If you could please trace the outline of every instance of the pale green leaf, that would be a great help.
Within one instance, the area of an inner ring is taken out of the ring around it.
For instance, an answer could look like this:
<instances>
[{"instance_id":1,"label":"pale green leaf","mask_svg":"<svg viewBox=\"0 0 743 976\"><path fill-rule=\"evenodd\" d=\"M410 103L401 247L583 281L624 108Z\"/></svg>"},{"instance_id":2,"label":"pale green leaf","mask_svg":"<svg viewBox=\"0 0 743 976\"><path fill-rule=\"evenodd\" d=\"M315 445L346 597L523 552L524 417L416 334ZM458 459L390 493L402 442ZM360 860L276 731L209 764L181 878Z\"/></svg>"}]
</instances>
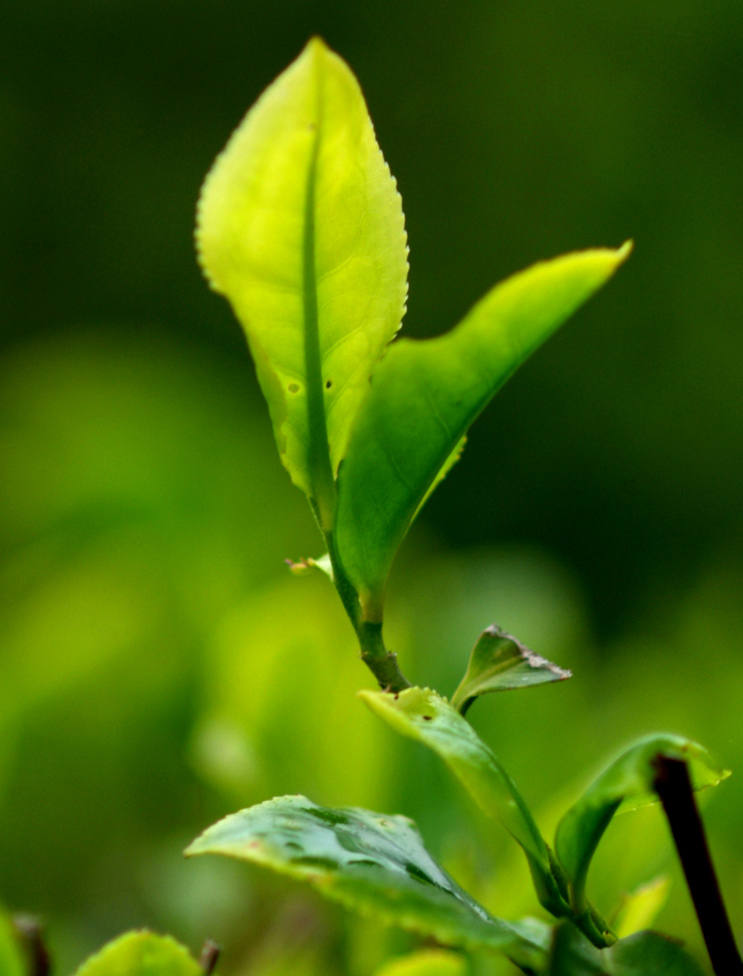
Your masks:
<instances>
[{"instance_id":1,"label":"pale green leaf","mask_svg":"<svg viewBox=\"0 0 743 976\"><path fill-rule=\"evenodd\" d=\"M0 910L0 976L26 976L26 967L19 941L9 918Z\"/></svg>"},{"instance_id":2,"label":"pale green leaf","mask_svg":"<svg viewBox=\"0 0 743 976\"><path fill-rule=\"evenodd\" d=\"M358 416L338 480L337 549L346 573L358 591L369 619L379 618L388 573L395 554L419 506L464 434L500 386L534 350L608 279L629 253L628 244L619 250L595 250L571 254L532 267L498 285L481 300L454 330L438 338L421 341L403 339L394 343L373 373L371 392Z\"/></svg>"},{"instance_id":3,"label":"pale green leaf","mask_svg":"<svg viewBox=\"0 0 743 976\"><path fill-rule=\"evenodd\" d=\"M134 931L125 934L108 944L98 953L87 960L77 972L76 976L204 976L201 968L184 947L168 936L161 936L145 931Z\"/></svg>"},{"instance_id":4,"label":"pale green leaf","mask_svg":"<svg viewBox=\"0 0 743 976\"><path fill-rule=\"evenodd\" d=\"M670 886L669 879L665 877L658 877L627 894L623 897L616 914L613 925L614 930L620 939L650 927L667 901Z\"/></svg>"},{"instance_id":5,"label":"pale green leaf","mask_svg":"<svg viewBox=\"0 0 743 976\"><path fill-rule=\"evenodd\" d=\"M369 377L382 352L399 327L407 294L407 250L400 196L378 146L359 84L346 64L317 37L311 40L299 58L268 88L242 122L206 179L198 210L197 242L201 263L213 288L227 296L246 332L264 394L267 399L281 456L296 485L320 502L333 488L328 483L344 454L354 419L369 388Z\"/></svg>"},{"instance_id":6,"label":"pale green leaf","mask_svg":"<svg viewBox=\"0 0 743 976\"><path fill-rule=\"evenodd\" d=\"M580 912L585 903L585 886L588 869L596 847L614 815L620 808L633 809L654 799L654 782L657 772L655 761L660 755L680 759L687 762L692 783L696 790L715 785L730 774L715 766L706 750L701 746L685 738L665 734L648 736L624 751L590 786L574 806L567 812L558 825L555 845L558 858L569 879L573 909Z\"/></svg>"},{"instance_id":7,"label":"pale green leaf","mask_svg":"<svg viewBox=\"0 0 743 976\"><path fill-rule=\"evenodd\" d=\"M519 931L517 923L508 923L490 916L430 857L414 824L405 817L375 814L361 809L329 809L318 806L300 795L277 798L226 817L205 831L186 851L187 855L220 854L256 863L312 884L327 897L363 913L373 915L386 922L433 937L447 944L501 950L512 958L523 961L541 959L543 946Z\"/></svg>"},{"instance_id":8,"label":"pale green leaf","mask_svg":"<svg viewBox=\"0 0 743 976\"><path fill-rule=\"evenodd\" d=\"M483 632L472 651L465 676L452 697L451 705L463 714L477 697L490 692L527 687L533 685L563 680L571 677L571 672L563 669L531 651L513 636L492 625Z\"/></svg>"},{"instance_id":9,"label":"pale green leaf","mask_svg":"<svg viewBox=\"0 0 743 976\"><path fill-rule=\"evenodd\" d=\"M373 976L466 976L469 970L466 959L462 955L443 949L426 949L408 955L390 960L377 971Z\"/></svg>"}]
</instances>

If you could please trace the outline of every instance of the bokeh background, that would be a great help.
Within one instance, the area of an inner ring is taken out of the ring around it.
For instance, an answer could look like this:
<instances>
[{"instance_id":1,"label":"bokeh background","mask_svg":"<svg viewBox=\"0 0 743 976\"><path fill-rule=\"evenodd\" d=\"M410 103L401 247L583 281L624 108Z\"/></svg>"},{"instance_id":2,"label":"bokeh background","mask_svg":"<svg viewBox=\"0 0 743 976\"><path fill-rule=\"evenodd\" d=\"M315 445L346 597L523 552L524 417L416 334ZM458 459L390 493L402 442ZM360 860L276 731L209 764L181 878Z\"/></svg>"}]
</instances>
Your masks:
<instances>
[{"instance_id":1,"label":"bokeh background","mask_svg":"<svg viewBox=\"0 0 743 976\"><path fill-rule=\"evenodd\" d=\"M471 714L548 826L605 757L636 735L663 728L698 737L735 773L705 805L712 843L736 930L743 936L743 121L743 6L736 0L516 0L336 2L332 0L3 0L0 21L0 901L45 917L60 976L107 939L134 925L171 931L195 949L207 935L225 942L225 974L370 974L381 959L410 945L405 938L347 917L295 886L232 863L181 860L180 851L197 832L224 813L278 793L303 791L319 802L364 805L415 816L436 854L496 912L536 911L524 866L499 829L474 811L433 757L387 732L353 696L369 684L335 595L322 579L291 578L282 561L321 552L306 504L281 470L242 335L225 302L208 292L192 258L192 214L201 178L248 106L316 32L349 60L364 87L379 139L403 194L411 251L408 335L445 331L497 279L535 260L576 248L636 240L636 252L617 278L520 371L474 428L463 460L430 502L400 556L390 591L389 638L413 680L452 692L479 631L495 620L576 674L572 682L483 700ZM633 884L667 872L672 894L657 924L700 948L701 941L661 816L653 809L617 820L597 858L590 889L606 913ZM504 966L476 960L478 973Z\"/></svg>"}]
</instances>

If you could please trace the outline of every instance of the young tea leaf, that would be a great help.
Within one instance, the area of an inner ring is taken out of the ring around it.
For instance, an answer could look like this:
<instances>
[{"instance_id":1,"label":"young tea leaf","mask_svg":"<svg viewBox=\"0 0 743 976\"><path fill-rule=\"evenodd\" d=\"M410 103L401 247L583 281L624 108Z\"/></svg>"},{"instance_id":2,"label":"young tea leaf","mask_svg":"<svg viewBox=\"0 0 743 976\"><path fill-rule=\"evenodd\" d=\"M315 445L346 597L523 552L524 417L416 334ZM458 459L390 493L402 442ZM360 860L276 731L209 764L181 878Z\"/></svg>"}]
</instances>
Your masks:
<instances>
[{"instance_id":1,"label":"young tea leaf","mask_svg":"<svg viewBox=\"0 0 743 976\"><path fill-rule=\"evenodd\" d=\"M466 959L462 955L443 949L426 949L388 961L373 976L466 976L469 970Z\"/></svg>"},{"instance_id":2,"label":"young tea leaf","mask_svg":"<svg viewBox=\"0 0 743 976\"><path fill-rule=\"evenodd\" d=\"M10 920L4 913L0 910L0 975L5 976L26 976L26 967L19 942Z\"/></svg>"},{"instance_id":3,"label":"young tea leaf","mask_svg":"<svg viewBox=\"0 0 743 976\"><path fill-rule=\"evenodd\" d=\"M346 64L317 37L311 40L299 58L267 89L237 129L205 181L198 209L197 243L201 264L213 288L227 297L246 332L261 387L268 402L280 455L294 482L314 500L328 529L332 523L333 477L344 454L354 419L368 391L371 371L399 327L404 312L407 289L407 247L400 196L378 146L359 84Z\"/></svg>"},{"instance_id":4,"label":"young tea leaf","mask_svg":"<svg viewBox=\"0 0 743 976\"><path fill-rule=\"evenodd\" d=\"M531 965L542 958L543 946L519 931L517 923L508 923L490 916L430 857L414 824L405 817L376 814L362 809L329 809L318 806L300 795L277 798L226 817L205 831L186 851L186 855L220 854L256 863L312 884L326 897L386 922L433 937L446 944L503 951L513 959Z\"/></svg>"},{"instance_id":5,"label":"young tea leaf","mask_svg":"<svg viewBox=\"0 0 743 976\"><path fill-rule=\"evenodd\" d=\"M702 746L682 737L667 735L652 735L641 740L622 753L591 785L559 823L556 834L556 854L569 879L572 905L575 912L581 912L585 904L585 884L590 863L599 841L614 815L621 808L632 809L654 800L654 781L657 771L654 762L660 755L684 760L688 765L691 779L695 789L716 785L730 774L714 765L708 753Z\"/></svg>"},{"instance_id":6,"label":"young tea leaf","mask_svg":"<svg viewBox=\"0 0 743 976\"><path fill-rule=\"evenodd\" d=\"M571 677L572 673L559 667L531 651L511 635L494 625L484 631L472 651L465 676L451 699L451 705L463 715L476 698L486 693L563 680Z\"/></svg>"},{"instance_id":7,"label":"young tea leaf","mask_svg":"<svg viewBox=\"0 0 743 976\"><path fill-rule=\"evenodd\" d=\"M204 976L201 968L184 947L168 936L163 937L144 931L134 931L125 934L108 944L98 953L87 960L77 972L76 976Z\"/></svg>"},{"instance_id":8,"label":"young tea leaf","mask_svg":"<svg viewBox=\"0 0 743 976\"><path fill-rule=\"evenodd\" d=\"M629 254L629 244L618 250L594 250L571 254L536 265L502 282L484 297L454 330L438 338L421 341L403 339L395 342L374 371L370 393L359 413L338 479L338 508L336 538L339 558L360 596L367 619L380 619L386 581L393 558L417 510L471 424L504 382L535 349L609 278Z\"/></svg>"}]
</instances>

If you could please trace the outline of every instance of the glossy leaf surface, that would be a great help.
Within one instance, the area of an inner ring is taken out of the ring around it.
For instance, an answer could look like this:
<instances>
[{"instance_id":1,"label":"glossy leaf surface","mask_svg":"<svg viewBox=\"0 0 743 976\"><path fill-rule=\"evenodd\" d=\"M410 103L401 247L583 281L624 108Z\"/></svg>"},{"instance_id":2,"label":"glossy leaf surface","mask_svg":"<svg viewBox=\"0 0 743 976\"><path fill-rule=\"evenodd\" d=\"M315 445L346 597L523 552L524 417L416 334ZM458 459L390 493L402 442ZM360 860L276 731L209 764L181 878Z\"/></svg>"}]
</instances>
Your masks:
<instances>
[{"instance_id":1,"label":"glossy leaf surface","mask_svg":"<svg viewBox=\"0 0 743 976\"><path fill-rule=\"evenodd\" d=\"M489 916L429 855L414 824L405 817L376 814L362 809L329 809L318 806L300 795L277 798L228 816L204 832L187 850L186 855L220 854L256 863L312 884L325 896L363 913L373 915L390 924L432 936L448 944L502 950L515 958L534 959L541 955L541 946L517 931L517 926Z\"/></svg>"},{"instance_id":2,"label":"glossy leaf surface","mask_svg":"<svg viewBox=\"0 0 743 976\"><path fill-rule=\"evenodd\" d=\"M87 960L79 969L76 976L204 976L201 968L184 947L171 938L144 931L134 931L121 936L107 945L98 953Z\"/></svg>"},{"instance_id":3,"label":"glossy leaf surface","mask_svg":"<svg viewBox=\"0 0 743 976\"><path fill-rule=\"evenodd\" d=\"M717 784L729 774L714 765L708 753L702 746L682 737L667 735L653 735L639 741L624 752L592 783L580 799L565 815L559 823L556 834L556 853L570 881L573 906L578 911L584 905L585 882L591 859L602 836L614 815L620 808L632 809L654 800L654 780L658 772L653 762L660 755L686 760L694 789L700 789Z\"/></svg>"},{"instance_id":4,"label":"glossy leaf surface","mask_svg":"<svg viewBox=\"0 0 743 976\"><path fill-rule=\"evenodd\" d=\"M681 943L650 931L641 932L619 941L609 949L598 950L570 923L562 923L556 930L549 965L545 976L702 976L702 970L694 958L688 954Z\"/></svg>"},{"instance_id":5,"label":"glossy leaf surface","mask_svg":"<svg viewBox=\"0 0 743 976\"><path fill-rule=\"evenodd\" d=\"M530 650L513 636L493 625L484 631L472 651L465 676L451 699L452 706L464 714L468 706L477 697L490 692L527 687L533 685L562 680L572 677L571 672L561 668Z\"/></svg>"},{"instance_id":6,"label":"glossy leaf surface","mask_svg":"<svg viewBox=\"0 0 743 976\"><path fill-rule=\"evenodd\" d=\"M510 777L488 746L480 739L470 724L443 698L431 690L414 687L397 694L362 690L359 695L370 708L398 732L423 743L439 755L463 784L486 814L498 819L527 852L549 872L549 863L546 847L529 811Z\"/></svg>"},{"instance_id":7,"label":"glossy leaf surface","mask_svg":"<svg viewBox=\"0 0 743 976\"><path fill-rule=\"evenodd\" d=\"M201 263L213 288L227 297L245 330L271 416L281 456L295 483L313 498L329 490L327 481L343 456L353 421L368 390L371 371L401 323L407 291L407 250L400 196L380 151L359 85L347 65L318 38L311 40L301 55L264 93L239 126L206 179L199 206L197 240Z\"/></svg>"},{"instance_id":8,"label":"glossy leaf surface","mask_svg":"<svg viewBox=\"0 0 743 976\"><path fill-rule=\"evenodd\" d=\"M484 297L454 330L434 339L419 341L403 339L393 344L374 372L371 391L357 419L338 481L337 547L346 572L359 592L369 615L379 615L388 573L395 554L419 506L466 431L498 389L527 357L609 278L630 251L628 245L619 250L595 250L571 254L536 265L502 282Z\"/></svg>"}]
</instances>

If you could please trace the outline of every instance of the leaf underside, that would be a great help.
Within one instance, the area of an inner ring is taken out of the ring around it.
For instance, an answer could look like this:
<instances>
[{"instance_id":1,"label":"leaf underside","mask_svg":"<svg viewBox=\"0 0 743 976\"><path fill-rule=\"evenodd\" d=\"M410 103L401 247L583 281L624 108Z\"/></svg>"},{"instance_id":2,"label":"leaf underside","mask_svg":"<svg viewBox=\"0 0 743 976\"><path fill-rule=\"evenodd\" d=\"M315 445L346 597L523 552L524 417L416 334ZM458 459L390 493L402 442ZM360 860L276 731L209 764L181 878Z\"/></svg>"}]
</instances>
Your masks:
<instances>
[{"instance_id":1,"label":"leaf underside","mask_svg":"<svg viewBox=\"0 0 743 976\"><path fill-rule=\"evenodd\" d=\"M125 934L108 944L98 953L87 960L77 972L76 976L204 976L201 968L184 947L168 936L161 936L145 931L133 931Z\"/></svg>"},{"instance_id":2,"label":"leaf underside","mask_svg":"<svg viewBox=\"0 0 743 976\"><path fill-rule=\"evenodd\" d=\"M246 116L206 178L198 208L197 241L200 262L213 288L228 298L247 335L263 393L267 399L281 456L295 484L314 498L331 470L333 475L343 455L356 414L368 390L372 369L401 324L407 292L407 251L401 200L379 148L359 85L346 63L315 37L291 66L269 87Z\"/></svg>"},{"instance_id":3,"label":"leaf underside","mask_svg":"<svg viewBox=\"0 0 743 976\"><path fill-rule=\"evenodd\" d=\"M684 760L688 765L693 786L697 790L716 785L730 774L715 766L708 752L701 746L685 738L665 734L648 736L628 748L591 784L583 795L561 820L557 829L555 843L557 856L570 881L575 909L580 909L584 902L585 884L591 860L599 842L615 813L619 811L633 809L655 801L654 782L657 772L654 762L660 755Z\"/></svg>"},{"instance_id":4,"label":"leaf underside","mask_svg":"<svg viewBox=\"0 0 743 976\"><path fill-rule=\"evenodd\" d=\"M452 706L463 713L475 698L487 693L524 687L567 679L572 676L570 671L561 668L530 650L513 636L493 625L484 631L473 649L465 676L451 699Z\"/></svg>"},{"instance_id":5,"label":"leaf underside","mask_svg":"<svg viewBox=\"0 0 743 976\"><path fill-rule=\"evenodd\" d=\"M437 338L421 341L402 339L392 344L373 374L371 392L359 412L338 479L337 547L342 564L365 604L380 607L391 562L419 506L466 431L502 384L537 347L608 279L629 253L628 245L617 251L600 249L571 254L536 265L500 283L483 298L454 330Z\"/></svg>"},{"instance_id":6,"label":"leaf underside","mask_svg":"<svg viewBox=\"0 0 743 976\"><path fill-rule=\"evenodd\" d=\"M221 854L258 864L310 883L325 896L360 912L375 916L385 922L434 937L445 944L502 951L520 961L540 959L544 947L518 930L518 923L508 923L490 916L430 857L414 824L405 817L378 814L356 808L332 809L320 807L300 795L277 798L227 817L205 831L186 851L186 855Z\"/></svg>"},{"instance_id":7,"label":"leaf underside","mask_svg":"<svg viewBox=\"0 0 743 976\"><path fill-rule=\"evenodd\" d=\"M549 861L545 844L515 785L490 749L478 736L470 724L441 696L431 690L414 687L396 694L364 690L358 693L365 703L399 733L421 742L438 754L467 789L484 812L500 821L525 850L549 873Z\"/></svg>"}]
</instances>

